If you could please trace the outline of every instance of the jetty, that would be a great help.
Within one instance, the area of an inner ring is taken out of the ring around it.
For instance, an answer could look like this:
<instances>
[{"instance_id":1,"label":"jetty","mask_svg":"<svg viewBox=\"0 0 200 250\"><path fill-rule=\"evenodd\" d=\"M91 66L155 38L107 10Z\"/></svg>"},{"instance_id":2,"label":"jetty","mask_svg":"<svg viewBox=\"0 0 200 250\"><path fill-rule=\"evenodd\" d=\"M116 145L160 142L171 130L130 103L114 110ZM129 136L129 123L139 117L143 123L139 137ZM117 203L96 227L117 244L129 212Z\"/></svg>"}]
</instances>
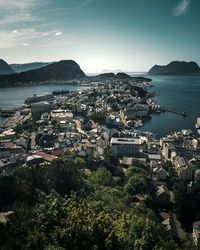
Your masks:
<instances>
[{"instance_id":1,"label":"jetty","mask_svg":"<svg viewBox=\"0 0 200 250\"><path fill-rule=\"evenodd\" d=\"M166 112L174 113L175 114L180 115L184 117L185 117L189 116L185 113L187 112L180 112L176 111L163 108L162 107L161 111Z\"/></svg>"}]
</instances>

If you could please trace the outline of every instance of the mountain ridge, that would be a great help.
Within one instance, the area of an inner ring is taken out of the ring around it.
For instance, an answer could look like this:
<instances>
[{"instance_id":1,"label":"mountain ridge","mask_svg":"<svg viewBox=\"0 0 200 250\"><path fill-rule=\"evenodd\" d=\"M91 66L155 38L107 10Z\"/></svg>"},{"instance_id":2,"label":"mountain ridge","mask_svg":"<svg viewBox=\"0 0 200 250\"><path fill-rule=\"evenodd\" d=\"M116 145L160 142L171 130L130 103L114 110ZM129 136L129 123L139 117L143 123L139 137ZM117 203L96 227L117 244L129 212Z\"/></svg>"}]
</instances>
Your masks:
<instances>
[{"instance_id":1,"label":"mountain ridge","mask_svg":"<svg viewBox=\"0 0 200 250\"><path fill-rule=\"evenodd\" d=\"M71 60L61 60L61 61L53 63L41 68L24 72L12 74L4 75L0 75L0 85L14 85L17 83L40 82L42 81L55 80L71 80L77 78L85 77L85 73L82 71L80 67L75 61Z\"/></svg>"}]
</instances>

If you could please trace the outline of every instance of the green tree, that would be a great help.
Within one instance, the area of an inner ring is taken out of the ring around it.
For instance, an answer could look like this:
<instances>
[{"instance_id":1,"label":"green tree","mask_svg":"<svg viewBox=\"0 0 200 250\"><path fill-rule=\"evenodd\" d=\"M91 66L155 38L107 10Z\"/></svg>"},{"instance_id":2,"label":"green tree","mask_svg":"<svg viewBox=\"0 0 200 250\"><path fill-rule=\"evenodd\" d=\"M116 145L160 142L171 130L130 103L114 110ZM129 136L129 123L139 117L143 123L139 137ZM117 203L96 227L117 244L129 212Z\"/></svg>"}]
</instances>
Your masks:
<instances>
[{"instance_id":1,"label":"green tree","mask_svg":"<svg viewBox=\"0 0 200 250\"><path fill-rule=\"evenodd\" d=\"M111 148L111 146L110 148L109 146L105 148L104 151L104 155L103 153L104 158L104 162L105 161L114 165L117 166L119 165L119 160L116 154Z\"/></svg>"}]
</instances>

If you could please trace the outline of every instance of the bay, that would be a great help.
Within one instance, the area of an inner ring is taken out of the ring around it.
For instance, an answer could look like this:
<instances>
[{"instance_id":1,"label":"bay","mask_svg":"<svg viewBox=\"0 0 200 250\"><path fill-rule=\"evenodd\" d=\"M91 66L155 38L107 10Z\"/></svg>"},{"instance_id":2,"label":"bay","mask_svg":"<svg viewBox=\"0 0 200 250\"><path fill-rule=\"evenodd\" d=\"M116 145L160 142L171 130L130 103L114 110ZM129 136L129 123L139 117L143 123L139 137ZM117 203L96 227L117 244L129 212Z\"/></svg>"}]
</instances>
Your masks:
<instances>
[{"instance_id":1,"label":"bay","mask_svg":"<svg viewBox=\"0 0 200 250\"><path fill-rule=\"evenodd\" d=\"M146 131L150 131L156 134L158 138L165 136L173 131L179 131L183 129L190 129L197 135L195 127L197 117L200 117L200 76L149 76L152 80L152 90L155 91L156 95L153 99L161 106L171 110L182 112L186 112L187 117L183 117L179 115L167 112L159 114L153 114L151 119L145 122L141 129Z\"/></svg>"}]
</instances>

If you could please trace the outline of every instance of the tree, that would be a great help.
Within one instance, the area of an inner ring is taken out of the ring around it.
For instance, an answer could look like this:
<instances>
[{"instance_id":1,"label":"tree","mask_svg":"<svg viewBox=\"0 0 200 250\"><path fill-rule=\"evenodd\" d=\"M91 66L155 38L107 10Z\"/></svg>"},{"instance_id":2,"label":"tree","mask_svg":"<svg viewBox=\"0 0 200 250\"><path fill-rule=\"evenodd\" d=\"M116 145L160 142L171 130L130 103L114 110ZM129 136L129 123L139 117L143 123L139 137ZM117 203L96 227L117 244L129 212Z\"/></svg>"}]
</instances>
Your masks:
<instances>
[{"instance_id":1,"label":"tree","mask_svg":"<svg viewBox=\"0 0 200 250\"><path fill-rule=\"evenodd\" d=\"M129 178L128 182L125 186L125 190L130 194L132 195L144 193L148 190L148 184L147 180L144 176L139 174L137 174L133 175L133 176Z\"/></svg>"},{"instance_id":2,"label":"tree","mask_svg":"<svg viewBox=\"0 0 200 250\"><path fill-rule=\"evenodd\" d=\"M105 169L107 168L100 168L92 175L91 175L90 179L92 183L96 186L113 186L113 182L111 173L109 173L111 172Z\"/></svg>"},{"instance_id":3,"label":"tree","mask_svg":"<svg viewBox=\"0 0 200 250\"><path fill-rule=\"evenodd\" d=\"M108 148L107 146L104 150L104 155L103 153L104 158L104 162L105 161L112 164L116 166L119 165L119 160L116 154L111 148L111 147L108 146Z\"/></svg>"}]
</instances>

